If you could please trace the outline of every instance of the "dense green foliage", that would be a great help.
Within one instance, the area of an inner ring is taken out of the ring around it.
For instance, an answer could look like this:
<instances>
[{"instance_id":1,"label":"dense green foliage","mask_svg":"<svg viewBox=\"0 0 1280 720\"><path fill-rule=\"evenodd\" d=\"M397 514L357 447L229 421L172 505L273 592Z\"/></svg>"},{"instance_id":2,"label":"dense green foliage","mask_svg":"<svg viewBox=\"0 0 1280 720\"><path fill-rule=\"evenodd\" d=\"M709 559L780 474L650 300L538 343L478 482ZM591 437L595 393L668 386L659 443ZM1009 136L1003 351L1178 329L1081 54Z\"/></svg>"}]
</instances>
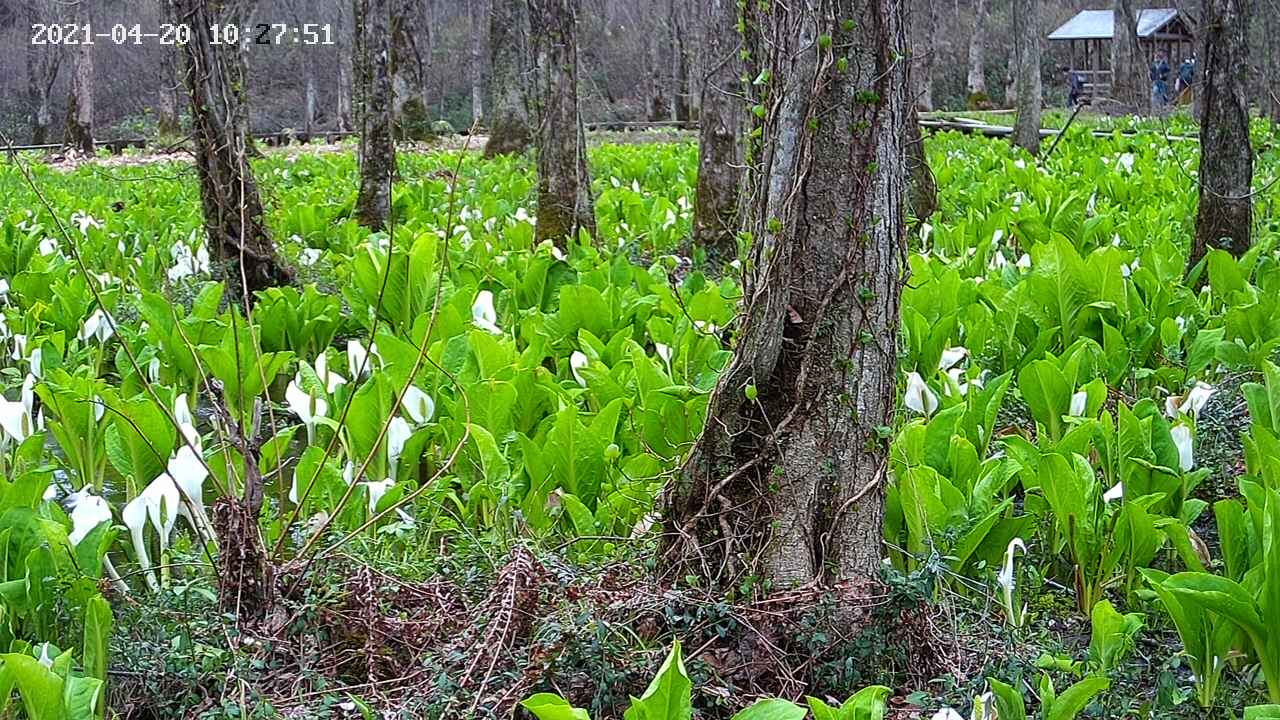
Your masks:
<instances>
[{"instance_id":1,"label":"dense green foliage","mask_svg":"<svg viewBox=\"0 0 1280 720\"><path fill-rule=\"evenodd\" d=\"M351 220L354 165L349 155L272 157L257 163L272 231L304 282L261 294L250 318L224 296L202 241L193 171L180 166L33 170L38 197L15 166L0 167L0 276L4 276L1 515L1 689L15 686L31 717L94 717L100 710L112 615L98 584L141 595L171 590L177 577L208 580L207 559L217 551L207 508L244 484L246 462L228 424L259 442L258 468L270 485L261 524L268 548L279 561L325 554L358 537L400 553L407 532L424 548L439 538L482 535L499 543L526 541L593 559L629 557L626 539L645 539L654 525L654 499L706 422L707 397L726 364L741 285L677 254L689 231L696 152L683 146L602 147L593 152L601 241L534 247L531 173L525 162L440 153L403 157L392 234L370 235ZM928 144L943 210L919 226L902 307L902 420L884 433L894 441L885 533L894 572L943 571L932 593L992 598L1015 638L1045 617L1029 596L1062 586L1093 628L1086 657L1050 660L1041 666L1072 682L1055 694L1051 676L992 678L989 687L1002 717L1024 717L1028 700L1045 719L1088 714L1149 628L1174 626L1198 703L1215 707L1222 677L1256 665L1260 688L1232 696L1280 702L1280 646L1268 631L1280 613L1280 372L1271 363L1280 344L1280 274L1273 228L1263 226L1255 249L1239 261L1217 251L1183 279L1194 206L1195 146L1151 133L1095 138L1073 132L1043 167L1001 143L947 134ZM1248 405L1243 457L1201 458L1204 417ZM584 715L541 694L525 705L543 718ZM676 652L658 678L690 691ZM802 717L806 708L774 701L758 717ZM816 717L863 717L859 712L810 704ZM1266 153L1255 182L1264 186L1280 165Z\"/></svg>"}]
</instances>

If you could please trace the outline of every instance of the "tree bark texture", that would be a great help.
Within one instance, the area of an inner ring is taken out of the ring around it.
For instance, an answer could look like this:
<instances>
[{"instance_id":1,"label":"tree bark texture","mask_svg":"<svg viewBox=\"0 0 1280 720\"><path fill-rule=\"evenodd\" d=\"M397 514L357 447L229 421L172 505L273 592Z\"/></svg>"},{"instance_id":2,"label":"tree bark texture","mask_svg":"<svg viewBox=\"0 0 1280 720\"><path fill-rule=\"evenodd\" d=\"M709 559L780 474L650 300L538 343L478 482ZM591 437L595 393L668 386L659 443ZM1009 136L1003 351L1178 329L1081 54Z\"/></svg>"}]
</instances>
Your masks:
<instances>
[{"instance_id":1,"label":"tree bark texture","mask_svg":"<svg viewBox=\"0 0 1280 720\"><path fill-rule=\"evenodd\" d=\"M48 45L28 44L26 50L26 69L29 99L32 107L31 122L32 144L42 145L49 142L53 122L51 105L53 88L62 59L62 48ZM35 2L25 4L27 26L40 22L58 21L58 17L53 12L52 7Z\"/></svg>"},{"instance_id":2,"label":"tree bark texture","mask_svg":"<svg viewBox=\"0 0 1280 720\"><path fill-rule=\"evenodd\" d=\"M340 40L337 49L338 54L336 100L336 117L339 131L352 131L355 127L353 108L353 84L355 75L353 67L354 44L350 45ZM352 5L339 2L338 7L339 18L342 26L346 27L347 19L346 10L353 9ZM340 33L339 38L345 37L346 33ZM354 28L349 36L354 37Z\"/></svg>"},{"instance_id":3,"label":"tree bark texture","mask_svg":"<svg viewBox=\"0 0 1280 720\"><path fill-rule=\"evenodd\" d=\"M532 38L536 49L541 89L538 113L538 208L536 230L536 241L550 240L561 245L584 229L595 236L594 204L578 95L578 54L576 20L580 0L530 0Z\"/></svg>"},{"instance_id":4,"label":"tree bark texture","mask_svg":"<svg viewBox=\"0 0 1280 720\"><path fill-rule=\"evenodd\" d=\"M910 178L910 213L919 221L923 221L933 214L938 207L936 182L928 162L917 109L913 104L908 109L909 116L905 128L904 145L906 156L906 165Z\"/></svg>"},{"instance_id":5,"label":"tree bark texture","mask_svg":"<svg viewBox=\"0 0 1280 720\"><path fill-rule=\"evenodd\" d=\"M93 44L82 43L72 46L73 64L63 145L88 156L93 156L95 150L93 136L93 101L94 81ZM72 23L83 25L92 22L88 3L83 0L73 5Z\"/></svg>"},{"instance_id":6,"label":"tree bark texture","mask_svg":"<svg viewBox=\"0 0 1280 720\"><path fill-rule=\"evenodd\" d=\"M884 489L889 444L877 429L892 423L897 380L896 365L900 301L906 253L904 216L908 183L903 142L909 101L902 0L799 0L789 3L745 4L748 51L770 79L752 88L765 113L753 121L761 135L748 146L747 228L753 233L752 267L734 359L710 398L706 428L663 500L667 534L663 558L673 571L699 575L722 587L753 574L777 588L875 575L880 570Z\"/></svg>"},{"instance_id":7,"label":"tree bark texture","mask_svg":"<svg viewBox=\"0 0 1280 720\"><path fill-rule=\"evenodd\" d=\"M179 111L181 84L179 76L181 62L180 49L177 45L162 47L160 87L158 88L157 109L157 131L160 136L172 138L181 132ZM168 3L161 2L161 11L164 22L174 23L169 13L172 9Z\"/></svg>"},{"instance_id":8,"label":"tree bark texture","mask_svg":"<svg viewBox=\"0 0 1280 720\"><path fill-rule=\"evenodd\" d=\"M391 187L396 167L396 154L393 135L392 42L391 13L393 0L354 0L357 89L357 114L360 132L359 157L360 185L355 208L359 223L373 230L383 230L389 219Z\"/></svg>"},{"instance_id":9,"label":"tree bark texture","mask_svg":"<svg viewBox=\"0 0 1280 720\"><path fill-rule=\"evenodd\" d=\"M485 0L467 0L467 7L470 30L470 67L472 123L477 124L484 121L484 91L483 44L484 20L486 16Z\"/></svg>"},{"instance_id":10,"label":"tree bark texture","mask_svg":"<svg viewBox=\"0 0 1280 720\"><path fill-rule=\"evenodd\" d=\"M1263 116L1269 118L1275 123L1280 123L1280 90L1277 86L1280 81L1280 0L1258 0L1258 13L1262 19L1263 45L1260 64L1260 75L1258 105Z\"/></svg>"},{"instance_id":11,"label":"tree bark texture","mask_svg":"<svg viewBox=\"0 0 1280 720\"><path fill-rule=\"evenodd\" d=\"M913 11L913 20L918 19L919 31L913 34L912 63L912 76L916 80L912 89L915 94L915 105L919 111L933 111L933 76L936 58L935 50L938 14L937 4L932 0L922 0Z\"/></svg>"},{"instance_id":12,"label":"tree bark texture","mask_svg":"<svg viewBox=\"0 0 1280 720\"><path fill-rule=\"evenodd\" d=\"M1113 0L1114 39L1111 45L1112 85L1112 98L1127 107L1135 110L1147 107L1150 99L1150 85L1147 81L1146 66L1138 43L1137 30L1137 19L1132 0Z\"/></svg>"},{"instance_id":13,"label":"tree bark texture","mask_svg":"<svg viewBox=\"0 0 1280 720\"><path fill-rule=\"evenodd\" d=\"M744 120L741 80L742 67L739 58L741 42L737 29L738 17L738 0L705 0L710 29L704 48L709 64L709 71L703 83L699 140L699 170L693 222L694 244L715 252L720 259L727 261L736 258L742 173L741 133Z\"/></svg>"},{"instance_id":14,"label":"tree bark texture","mask_svg":"<svg viewBox=\"0 0 1280 720\"><path fill-rule=\"evenodd\" d=\"M1205 0L1203 13L1202 82L1203 114L1200 129L1201 153L1199 173L1199 204L1194 242L1188 265L1194 267L1210 248L1222 248L1239 257L1250 247L1252 211L1250 193L1253 172L1246 85L1249 56L1246 0Z\"/></svg>"},{"instance_id":15,"label":"tree bark texture","mask_svg":"<svg viewBox=\"0 0 1280 720\"><path fill-rule=\"evenodd\" d=\"M658 33L652 33L648 40L648 84L648 119L655 122L668 120L671 116L671 106L666 94L666 85L662 68L661 38Z\"/></svg>"},{"instance_id":16,"label":"tree bark texture","mask_svg":"<svg viewBox=\"0 0 1280 720\"><path fill-rule=\"evenodd\" d=\"M988 102L988 94L985 76L986 30L987 11L986 0L976 0L974 6L974 24L968 49L968 69L966 87L968 92L970 105L980 105Z\"/></svg>"},{"instance_id":17,"label":"tree bark texture","mask_svg":"<svg viewBox=\"0 0 1280 720\"><path fill-rule=\"evenodd\" d=\"M1039 0L1012 0L1012 17L1015 51L1015 82L1017 94L1016 117L1012 141L1033 155L1038 154L1040 142L1042 92L1040 68L1041 52L1041 40L1037 21Z\"/></svg>"},{"instance_id":18,"label":"tree bark texture","mask_svg":"<svg viewBox=\"0 0 1280 720\"><path fill-rule=\"evenodd\" d=\"M182 47L184 59L184 80L190 99L197 171L200 180L202 205L206 229L213 253L225 263L227 284L248 305L255 291L291 282L292 274L281 262L265 225L262 204L247 154L247 127L241 106L244 82L236 48L212 43L209 27L215 23L227 22L224 3L213 0L169 0L174 17L192 29L191 41Z\"/></svg>"},{"instance_id":19,"label":"tree bark texture","mask_svg":"<svg viewBox=\"0 0 1280 720\"><path fill-rule=\"evenodd\" d=\"M531 142L531 124L527 88L531 79L529 37L529 18L526 0L492 0L489 17L490 83L489 121L490 135L483 154L487 157L524 152Z\"/></svg>"}]
</instances>

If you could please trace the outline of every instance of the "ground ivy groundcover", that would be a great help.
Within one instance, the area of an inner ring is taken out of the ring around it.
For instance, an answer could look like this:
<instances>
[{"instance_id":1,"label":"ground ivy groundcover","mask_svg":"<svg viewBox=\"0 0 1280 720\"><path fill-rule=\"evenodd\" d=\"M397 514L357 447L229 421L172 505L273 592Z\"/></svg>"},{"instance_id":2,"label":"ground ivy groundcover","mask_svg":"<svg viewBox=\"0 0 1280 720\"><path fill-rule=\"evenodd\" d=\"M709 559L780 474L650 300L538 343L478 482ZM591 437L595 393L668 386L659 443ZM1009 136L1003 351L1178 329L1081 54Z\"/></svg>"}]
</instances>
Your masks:
<instances>
[{"instance_id":1,"label":"ground ivy groundcover","mask_svg":"<svg viewBox=\"0 0 1280 720\"><path fill-rule=\"evenodd\" d=\"M369 234L352 220L354 161L348 153L268 157L257 165L273 234L298 270L299 285L262 292L248 318L219 283L202 235L193 169L180 165L55 170L0 165L0 276L3 280L0 521L0 689L15 687L29 717L90 718L101 712L112 660L113 606L207 586L216 552L210 507L245 478L247 461L236 433L259 438L254 469L270 481L260 530L278 560L303 562L361 544L384 559L479 537L597 560L642 562L658 528L654 501L705 424L707 396L729 360L741 286L738 263L713 266L687 251L697 154L691 145L600 146L594 150L599 241L534 246L533 176L526 160L485 161L470 153L432 153L402 156L392 232ZM984 678L942 693L967 715L976 702L999 708L1000 717L1122 717L1148 707L1186 718L1280 701L1280 645L1268 629L1280 620L1280 472L1280 274L1273 230L1265 222L1254 249L1240 261L1216 251L1184 282L1197 147L1151 131L1103 138L1073 132L1043 165L999 142L947 134L929 139L930 162L942 193L940 214L917 224L902 317L900 422L884 431L893 444L885 533L895 574L931 573L933 597L982 605L1005 643ZM1085 628L1077 645L1044 642L1051 613L1071 615ZM539 717L579 717L568 701L543 693L524 702ZM873 713L889 696L928 688L869 688L846 705ZM689 683L677 644L658 677ZM1259 159L1255 182L1266 187L1280 168L1269 150ZM839 713L816 696L808 702L816 717L864 717ZM944 698L916 692L911 701L939 713ZM777 702L759 709L803 717L806 708Z\"/></svg>"}]
</instances>

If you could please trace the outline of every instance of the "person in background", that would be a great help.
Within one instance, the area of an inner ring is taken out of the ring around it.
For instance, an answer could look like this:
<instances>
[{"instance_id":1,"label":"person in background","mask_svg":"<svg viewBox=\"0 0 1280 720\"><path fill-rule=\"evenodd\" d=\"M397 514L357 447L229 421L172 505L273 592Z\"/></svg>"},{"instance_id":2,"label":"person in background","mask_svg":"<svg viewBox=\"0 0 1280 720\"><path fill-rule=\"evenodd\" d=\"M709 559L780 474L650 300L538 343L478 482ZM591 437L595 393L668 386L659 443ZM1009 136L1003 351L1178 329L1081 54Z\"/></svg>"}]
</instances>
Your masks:
<instances>
[{"instance_id":1,"label":"person in background","mask_svg":"<svg viewBox=\"0 0 1280 720\"><path fill-rule=\"evenodd\" d=\"M1192 55L1184 59L1180 65L1176 82L1176 96L1179 103L1184 104L1191 102L1191 97L1196 65L1196 58L1193 51Z\"/></svg>"},{"instance_id":2,"label":"person in background","mask_svg":"<svg viewBox=\"0 0 1280 720\"><path fill-rule=\"evenodd\" d=\"M1074 108L1079 104L1083 95L1084 83L1082 75L1073 71L1069 68L1063 66L1062 71L1066 74L1066 78L1068 86L1068 108Z\"/></svg>"},{"instance_id":3,"label":"person in background","mask_svg":"<svg viewBox=\"0 0 1280 720\"><path fill-rule=\"evenodd\" d=\"M1151 67L1150 76L1152 84L1152 107L1157 108L1165 106L1169 100L1169 93L1168 82L1171 69L1166 56L1164 52L1159 52Z\"/></svg>"}]
</instances>

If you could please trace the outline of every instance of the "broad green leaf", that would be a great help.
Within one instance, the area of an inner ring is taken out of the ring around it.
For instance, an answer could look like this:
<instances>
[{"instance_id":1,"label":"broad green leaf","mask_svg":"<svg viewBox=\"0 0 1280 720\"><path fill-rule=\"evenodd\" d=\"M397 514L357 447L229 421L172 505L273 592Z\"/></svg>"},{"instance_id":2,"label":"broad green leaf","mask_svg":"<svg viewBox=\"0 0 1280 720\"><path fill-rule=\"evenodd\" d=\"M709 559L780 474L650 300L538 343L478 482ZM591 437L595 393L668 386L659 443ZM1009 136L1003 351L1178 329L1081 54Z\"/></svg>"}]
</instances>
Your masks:
<instances>
[{"instance_id":1,"label":"broad green leaf","mask_svg":"<svg viewBox=\"0 0 1280 720\"><path fill-rule=\"evenodd\" d=\"M589 713L585 710L572 707L568 702L558 695L547 693L538 693L522 701L521 705L539 720L589 720Z\"/></svg>"}]
</instances>

